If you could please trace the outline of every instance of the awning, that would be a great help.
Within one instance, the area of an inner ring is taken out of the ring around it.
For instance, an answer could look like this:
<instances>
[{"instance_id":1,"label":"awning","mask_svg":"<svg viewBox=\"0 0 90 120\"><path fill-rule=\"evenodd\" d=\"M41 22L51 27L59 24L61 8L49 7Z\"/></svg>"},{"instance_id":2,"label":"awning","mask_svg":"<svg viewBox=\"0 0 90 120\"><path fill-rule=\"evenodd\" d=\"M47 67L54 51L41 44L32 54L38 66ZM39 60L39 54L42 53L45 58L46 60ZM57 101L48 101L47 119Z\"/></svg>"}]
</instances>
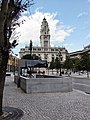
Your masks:
<instances>
[{"instance_id":1,"label":"awning","mask_svg":"<svg viewBox=\"0 0 90 120\"><path fill-rule=\"evenodd\" d=\"M21 59L20 62L20 67L47 67L47 61L45 60L33 60Z\"/></svg>"}]
</instances>

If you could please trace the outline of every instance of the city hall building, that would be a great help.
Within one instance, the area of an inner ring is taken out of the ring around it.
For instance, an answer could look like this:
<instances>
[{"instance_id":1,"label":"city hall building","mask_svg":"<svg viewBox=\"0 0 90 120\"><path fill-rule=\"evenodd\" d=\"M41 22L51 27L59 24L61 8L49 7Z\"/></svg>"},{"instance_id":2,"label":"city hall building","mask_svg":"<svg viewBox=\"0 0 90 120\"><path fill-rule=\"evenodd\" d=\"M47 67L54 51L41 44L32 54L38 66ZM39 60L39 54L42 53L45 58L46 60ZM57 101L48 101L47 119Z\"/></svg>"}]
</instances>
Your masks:
<instances>
[{"instance_id":1,"label":"city hall building","mask_svg":"<svg viewBox=\"0 0 90 120\"><path fill-rule=\"evenodd\" d=\"M43 60L47 60L48 64L49 63L53 60L51 59L56 59L57 57L60 58L58 57L63 56L61 58L61 62L64 62L66 60L66 56L68 52L64 47L51 47L50 42L50 31L48 23L46 19L47 18L44 18L41 25L40 34L40 46L32 46L32 54L36 55L37 56ZM30 54L29 46L24 47L26 48L21 48L19 54L19 55L21 59L24 55L29 54ZM59 55L60 53L61 55Z\"/></svg>"}]
</instances>

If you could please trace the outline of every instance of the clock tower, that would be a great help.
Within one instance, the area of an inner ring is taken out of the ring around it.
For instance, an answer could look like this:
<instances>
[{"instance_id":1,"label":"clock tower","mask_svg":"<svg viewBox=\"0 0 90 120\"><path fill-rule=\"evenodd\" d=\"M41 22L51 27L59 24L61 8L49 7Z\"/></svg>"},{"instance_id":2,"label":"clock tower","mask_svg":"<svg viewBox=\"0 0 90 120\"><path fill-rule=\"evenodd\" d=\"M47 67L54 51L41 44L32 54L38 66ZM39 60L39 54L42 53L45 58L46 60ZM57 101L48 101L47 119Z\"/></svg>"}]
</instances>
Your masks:
<instances>
[{"instance_id":1,"label":"clock tower","mask_svg":"<svg viewBox=\"0 0 90 120\"><path fill-rule=\"evenodd\" d=\"M42 48L43 46L44 50L44 51L48 51L48 49L50 46L50 29L49 31L48 21L47 23L45 16L44 18L41 25L40 36L40 44Z\"/></svg>"}]
</instances>

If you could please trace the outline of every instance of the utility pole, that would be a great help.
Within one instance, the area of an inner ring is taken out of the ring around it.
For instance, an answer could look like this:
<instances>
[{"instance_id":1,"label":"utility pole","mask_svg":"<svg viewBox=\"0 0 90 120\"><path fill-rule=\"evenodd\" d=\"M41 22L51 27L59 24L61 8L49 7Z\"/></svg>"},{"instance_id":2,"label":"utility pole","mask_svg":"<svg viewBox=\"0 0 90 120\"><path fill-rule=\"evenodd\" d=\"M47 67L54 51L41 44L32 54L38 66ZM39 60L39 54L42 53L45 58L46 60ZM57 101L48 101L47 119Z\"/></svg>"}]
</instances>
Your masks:
<instances>
[{"instance_id":1,"label":"utility pole","mask_svg":"<svg viewBox=\"0 0 90 120\"><path fill-rule=\"evenodd\" d=\"M16 65L16 60L14 56L14 75L15 77Z\"/></svg>"},{"instance_id":2,"label":"utility pole","mask_svg":"<svg viewBox=\"0 0 90 120\"><path fill-rule=\"evenodd\" d=\"M32 40L30 40L30 44L29 48L30 52L30 59L31 61L32 53ZM30 67L30 78L31 76L31 65Z\"/></svg>"},{"instance_id":3,"label":"utility pole","mask_svg":"<svg viewBox=\"0 0 90 120\"><path fill-rule=\"evenodd\" d=\"M60 51L59 50L58 56L59 54L60 66L60 76L62 76L61 69L61 63L62 55Z\"/></svg>"}]
</instances>

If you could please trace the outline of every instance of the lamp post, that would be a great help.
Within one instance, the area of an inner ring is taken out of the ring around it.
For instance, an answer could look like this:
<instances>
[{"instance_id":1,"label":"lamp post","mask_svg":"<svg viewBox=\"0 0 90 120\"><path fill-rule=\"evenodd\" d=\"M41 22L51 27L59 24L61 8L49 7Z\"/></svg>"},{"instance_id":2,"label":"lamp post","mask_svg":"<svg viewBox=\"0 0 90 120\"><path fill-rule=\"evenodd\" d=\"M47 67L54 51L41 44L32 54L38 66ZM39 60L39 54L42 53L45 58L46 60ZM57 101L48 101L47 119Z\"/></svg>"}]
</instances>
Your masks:
<instances>
[{"instance_id":1,"label":"lamp post","mask_svg":"<svg viewBox=\"0 0 90 120\"><path fill-rule=\"evenodd\" d=\"M17 65L17 58L18 54L14 54L14 76L16 72L16 71L17 67L16 69Z\"/></svg>"},{"instance_id":2,"label":"lamp post","mask_svg":"<svg viewBox=\"0 0 90 120\"><path fill-rule=\"evenodd\" d=\"M30 52L30 59L31 61L32 49L32 40L30 40L30 44L29 48ZM31 75L31 65L30 67L30 77Z\"/></svg>"},{"instance_id":3,"label":"lamp post","mask_svg":"<svg viewBox=\"0 0 90 120\"><path fill-rule=\"evenodd\" d=\"M60 76L62 76L61 69L61 63L62 55L60 51L59 50L58 56L59 54L60 66Z\"/></svg>"},{"instance_id":4,"label":"lamp post","mask_svg":"<svg viewBox=\"0 0 90 120\"><path fill-rule=\"evenodd\" d=\"M16 66L15 68L16 65L16 61L14 56L14 77L15 75L15 70Z\"/></svg>"}]
</instances>

